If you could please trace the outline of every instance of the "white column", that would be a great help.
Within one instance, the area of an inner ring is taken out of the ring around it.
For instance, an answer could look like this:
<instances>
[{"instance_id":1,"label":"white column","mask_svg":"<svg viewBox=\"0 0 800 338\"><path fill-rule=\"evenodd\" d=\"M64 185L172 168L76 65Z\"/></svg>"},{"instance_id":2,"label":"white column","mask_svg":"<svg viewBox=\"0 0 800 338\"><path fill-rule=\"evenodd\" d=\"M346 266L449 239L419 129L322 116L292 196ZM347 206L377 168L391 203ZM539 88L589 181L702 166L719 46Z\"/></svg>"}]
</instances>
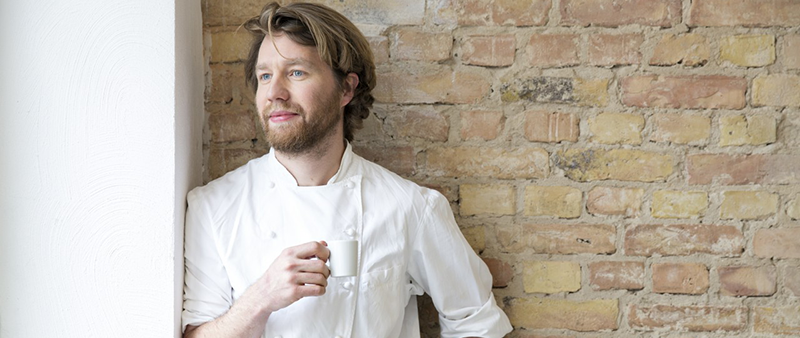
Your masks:
<instances>
[{"instance_id":1,"label":"white column","mask_svg":"<svg viewBox=\"0 0 800 338\"><path fill-rule=\"evenodd\" d=\"M0 337L178 337L182 290L183 219L186 190L200 183L203 76L199 1L186 0L55 0L47 1L0 1Z\"/></svg>"}]
</instances>

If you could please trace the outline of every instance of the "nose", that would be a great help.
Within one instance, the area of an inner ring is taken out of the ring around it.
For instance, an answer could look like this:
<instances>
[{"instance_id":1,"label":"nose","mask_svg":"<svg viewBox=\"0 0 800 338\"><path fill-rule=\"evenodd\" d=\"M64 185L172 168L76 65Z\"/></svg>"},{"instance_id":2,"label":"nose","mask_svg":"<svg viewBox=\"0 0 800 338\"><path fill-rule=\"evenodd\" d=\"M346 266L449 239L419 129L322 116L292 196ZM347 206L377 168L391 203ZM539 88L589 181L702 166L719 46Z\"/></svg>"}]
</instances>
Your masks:
<instances>
[{"instance_id":1,"label":"nose","mask_svg":"<svg viewBox=\"0 0 800 338\"><path fill-rule=\"evenodd\" d=\"M265 92L266 90L265 97L269 102L282 101L287 101L289 98L289 93L286 82L285 78L281 76L276 76L266 85Z\"/></svg>"}]
</instances>

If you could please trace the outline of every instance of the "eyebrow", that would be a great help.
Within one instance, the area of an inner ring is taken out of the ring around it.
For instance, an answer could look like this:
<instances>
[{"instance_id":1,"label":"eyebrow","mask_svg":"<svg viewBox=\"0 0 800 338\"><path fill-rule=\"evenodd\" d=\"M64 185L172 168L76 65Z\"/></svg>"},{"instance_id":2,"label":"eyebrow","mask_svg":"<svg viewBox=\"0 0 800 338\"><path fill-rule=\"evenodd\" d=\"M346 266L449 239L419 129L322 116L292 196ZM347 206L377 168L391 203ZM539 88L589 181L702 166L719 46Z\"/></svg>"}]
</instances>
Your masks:
<instances>
[{"instance_id":1,"label":"eyebrow","mask_svg":"<svg viewBox=\"0 0 800 338\"><path fill-rule=\"evenodd\" d=\"M287 59L286 65L290 66L295 65L299 65L313 69L317 68L313 64L307 60L300 58L293 58L291 59ZM256 70L265 70L269 68L267 64L265 63L258 63L256 66Z\"/></svg>"}]
</instances>

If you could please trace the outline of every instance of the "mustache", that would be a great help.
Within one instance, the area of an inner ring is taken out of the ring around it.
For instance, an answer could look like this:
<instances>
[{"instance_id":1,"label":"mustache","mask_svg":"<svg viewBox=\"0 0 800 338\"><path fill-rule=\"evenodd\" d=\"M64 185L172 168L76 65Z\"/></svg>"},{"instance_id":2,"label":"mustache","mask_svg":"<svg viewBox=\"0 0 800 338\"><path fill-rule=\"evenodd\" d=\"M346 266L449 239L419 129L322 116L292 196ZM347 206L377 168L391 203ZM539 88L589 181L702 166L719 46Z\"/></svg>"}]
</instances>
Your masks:
<instances>
[{"instance_id":1,"label":"mustache","mask_svg":"<svg viewBox=\"0 0 800 338\"><path fill-rule=\"evenodd\" d=\"M270 116L271 112L278 111L285 111L296 114L301 115L305 115L304 111L301 107L290 104L282 103L277 104L266 105L261 113L262 116Z\"/></svg>"}]
</instances>

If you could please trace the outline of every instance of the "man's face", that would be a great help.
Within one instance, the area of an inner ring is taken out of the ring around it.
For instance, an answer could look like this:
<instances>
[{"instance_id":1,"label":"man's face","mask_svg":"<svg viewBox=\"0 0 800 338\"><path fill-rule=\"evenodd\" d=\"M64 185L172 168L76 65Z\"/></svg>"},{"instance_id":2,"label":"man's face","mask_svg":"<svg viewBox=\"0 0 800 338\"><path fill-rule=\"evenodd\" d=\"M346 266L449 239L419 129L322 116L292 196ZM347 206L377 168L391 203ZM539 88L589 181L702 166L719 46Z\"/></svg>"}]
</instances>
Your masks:
<instances>
[{"instance_id":1,"label":"man's face","mask_svg":"<svg viewBox=\"0 0 800 338\"><path fill-rule=\"evenodd\" d=\"M327 137L333 135L336 140L343 139L342 112L351 97L344 95L330 67L321 60L315 47L303 46L294 42L284 34L274 36L274 41L268 36L262 41L256 65L256 74L258 81L256 96L256 105L270 145L279 151L291 154L301 154L311 150Z\"/></svg>"}]
</instances>

